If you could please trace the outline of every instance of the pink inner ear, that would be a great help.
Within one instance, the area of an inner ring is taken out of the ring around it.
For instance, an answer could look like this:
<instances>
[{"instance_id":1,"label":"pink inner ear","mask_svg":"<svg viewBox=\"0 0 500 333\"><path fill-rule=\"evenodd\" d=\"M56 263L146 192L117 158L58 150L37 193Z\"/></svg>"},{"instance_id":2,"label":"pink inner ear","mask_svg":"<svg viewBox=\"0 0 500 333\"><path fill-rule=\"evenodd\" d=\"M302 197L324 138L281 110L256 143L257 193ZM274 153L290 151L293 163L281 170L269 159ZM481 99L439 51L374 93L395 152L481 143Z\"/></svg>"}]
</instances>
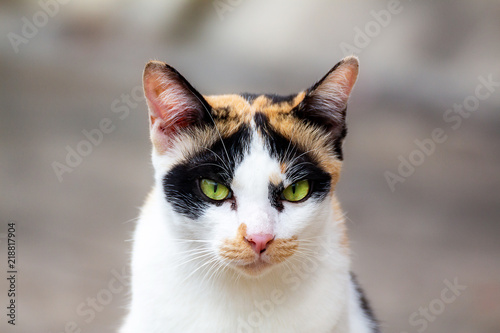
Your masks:
<instances>
[{"instance_id":1,"label":"pink inner ear","mask_svg":"<svg viewBox=\"0 0 500 333\"><path fill-rule=\"evenodd\" d=\"M341 91L343 95L348 97L349 96L356 81L357 77L357 68L355 69L347 66L339 71L339 72L334 74L333 84L337 84Z\"/></svg>"},{"instance_id":2,"label":"pink inner ear","mask_svg":"<svg viewBox=\"0 0 500 333\"><path fill-rule=\"evenodd\" d=\"M356 81L358 73L358 63L356 58L347 58L332 72L328 76L313 93L318 98L334 106L340 110L344 108L347 103L349 96Z\"/></svg>"},{"instance_id":3,"label":"pink inner ear","mask_svg":"<svg viewBox=\"0 0 500 333\"><path fill-rule=\"evenodd\" d=\"M198 104L194 95L180 82L178 77L174 77L172 73L166 72L164 66L155 66L150 69L146 68L144 79L144 88L146 97L150 112L150 117L152 126L156 121L160 121L162 130L167 134L175 133L179 128L183 128L196 121L196 117L199 116L198 111Z\"/></svg>"}]
</instances>

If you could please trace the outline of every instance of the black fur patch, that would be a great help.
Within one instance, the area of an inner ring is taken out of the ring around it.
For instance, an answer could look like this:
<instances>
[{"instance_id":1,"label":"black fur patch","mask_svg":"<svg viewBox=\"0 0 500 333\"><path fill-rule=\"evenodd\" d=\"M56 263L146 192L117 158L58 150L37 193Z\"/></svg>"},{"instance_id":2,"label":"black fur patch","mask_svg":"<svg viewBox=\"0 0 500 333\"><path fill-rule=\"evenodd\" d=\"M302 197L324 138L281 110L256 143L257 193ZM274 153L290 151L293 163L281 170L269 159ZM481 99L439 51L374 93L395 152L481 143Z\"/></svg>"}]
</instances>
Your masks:
<instances>
[{"instance_id":1,"label":"black fur patch","mask_svg":"<svg viewBox=\"0 0 500 333\"><path fill-rule=\"evenodd\" d=\"M293 102L293 101L297 95L298 94L294 94L285 96L274 94L258 94L248 93L244 93L240 95L250 103L252 103L256 98L260 96L264 96L271 100L272 103L280 103L285 102L289 103Z\"/></svg>"},{"instance_id":2,"label":"black fur patch","mask_svg":"<svg viewBox=\"0 0 500 333\"><path fill-rule=\"evenodd\" d=\"M238 131L231 136L218 141L207 149L202 151L183 162L173 167L165 176L163 180L163 186L167 201L171 203L175 211L192 219L196 219L200 217L206 208L211 204L221 205L223 202L215 202L207 198L201 191L199 187L199 181L203 178L211 179L225 185L229 188L233 177L235 168L241 161L245 153L248 149L251 133L248 127L242 126Z\"/></svg>"},{"instance_id":3,"label":"black fur patch","mask_svg":"<svg viewBox=\"0 0 500 333\"><path fill-rule=\"evenodd\" d=\"M281 199L281 195L285 188L284 187L283 182L278 185L274 185L270 183L269 186L269 193L268 197L272 206L280 212L285 208Z\"/></svg>"},{"instance_id":4,"label":"black fur patch","mask_svg":"<svg viewBox=\"0 0 500 333\"><path fill-rule=\"evenodd\" d=\"M339 62L325 75L310 88L307 90L305 98L292 111L293 115L302 120L325 129L330 135L334 150L337 156L340 160L343 160L342 143L347 133L346 117L347 105L340 109L332 105L328 107L322 103L318 103L317 99L321 97L314 96L314 91L324 82L326 78L340 66L343 62Z\"/></svg>"},{"instance_id":5,"label":"black fur patch","mask_svg":"<svg viewBox=\"0 0 500 333\"><path fill-rule=\"evenodd\" d=\"M307 178L311 183L311 197L321 200L329 193L331 184L331 178L330 174L319 167L310 154L299 149L295 144L278 133L272 128L268 121L267 116L262 113L257 112L254 117L255 124L261 131L264 136L265 142L270 151L271 155L282 163L288 165L285 172L287 177L293 183ZM271 185L270 192L270 199L276 209L282 209L280 199L275 196L283 190L275 189Z\"/></svg>"},{"instance_id":6,"label":"black fur patch","mask_svg":"<svg viewBox=\"0 0 500 333\"><path fill-rule=\"evenodd\" d=\"M361 287L358 282L356 277L354 273L350 272L351 278L351 280L355 286L359 299L360 306L367 318L369 318L372 323L373 331L373 333L380 333L380 330L378 321L375 317L374 313Z\"/></svg>"},{"instance_id":7,"label":"black fur patch","mask_svg":"<svg viewBox=\"0 0 500 333\"><path fill-rule=\"evenodd\" d=\"M339 113L340 121L332 120L336 118L325 116L326 114L336 112L332 110L318 111L309 109L309 106L305 102L298 105L292 112L294 116L303 121L307 122L324 129L330 134L331 142L334 148L334 151L339 159L339 160L343 160L342 144L347 132L347 128L345 120L346 113L346 109Z\"/></svg>"}]
</instances>

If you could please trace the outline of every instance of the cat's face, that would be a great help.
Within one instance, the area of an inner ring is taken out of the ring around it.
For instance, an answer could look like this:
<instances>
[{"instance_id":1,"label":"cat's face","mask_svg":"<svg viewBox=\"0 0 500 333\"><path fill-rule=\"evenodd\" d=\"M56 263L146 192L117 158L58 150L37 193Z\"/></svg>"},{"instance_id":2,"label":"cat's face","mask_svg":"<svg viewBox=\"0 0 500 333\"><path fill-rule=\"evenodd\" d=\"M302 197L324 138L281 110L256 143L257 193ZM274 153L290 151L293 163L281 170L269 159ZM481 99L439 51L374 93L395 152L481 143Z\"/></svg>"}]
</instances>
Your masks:
<instances>
[{"instance_id":1,"label":"cat's face","mask_svg":"<svg viewBox=\"0 0 500 333\"><path fill-rule=\"evenodd\" d=\"M145 69L144 86L150 112L151 137L153 144L153 160L157 185L163 189L168 224L179 240L193 240L194 246L204 252L206 262L232 267L248 275L259 275L300 252L303 247L321 236L326 223L338 223L339 240L346 241L343 226L333 191L339 176L342 157L342 141L346 133L345 114L347 100L357 76L358 63L356 58L350 56L338 64L321 80L308 90L295 95L285 97L266 95L228 95L203 97L174 69L163 63L150 62Z\"/></svg>"}]
</instances>

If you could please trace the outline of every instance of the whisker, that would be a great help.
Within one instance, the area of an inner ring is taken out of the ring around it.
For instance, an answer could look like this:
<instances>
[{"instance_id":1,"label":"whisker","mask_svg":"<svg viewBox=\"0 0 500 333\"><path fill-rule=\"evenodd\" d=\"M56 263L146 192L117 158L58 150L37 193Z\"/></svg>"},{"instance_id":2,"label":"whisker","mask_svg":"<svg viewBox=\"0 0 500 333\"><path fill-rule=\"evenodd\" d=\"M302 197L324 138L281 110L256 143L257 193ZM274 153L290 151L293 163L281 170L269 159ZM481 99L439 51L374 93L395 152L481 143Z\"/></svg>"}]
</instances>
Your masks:
<instances>
[{"instance_id":1,"label":"whisker","mask_svg":"<svg viewBox=\"0 0 500 333\"><path fill-rule=\"evenodd\" d=\"M212 257L212 259L206 262L191 272L181 283L181 284L183 283L192 276L198 271L207 265L212 263L214 260L218 260L217 259L216 257Z\"/></svg>"},{"instance_id":2,"label":"whisker","mask_svg":"<svg viewBox=\"0 0 500 333\"><path fill-rule=\"evenodd\" d=\"M207 280L212 281L212 287L214 287L215 281L217 278L221 276L230 262L229 262L225 264L220 262L221 261L216 261L214 265L211 267L215 267L214 268L212 273Z\"/></svg>"},{"instance_id":3,"label":"whisker","mask_svg":"<svg viewBox=\"0 0 500 333\"><path fill-rule=\"evenodd\" d=\"M140 218L140 216L136 216L138 217L135 217L126 221L125 221L121 223L125 224L133 222L137 222Z\"/></svg>"},{"instance_id":4,"label":"whisker","mask_svg":"<svg viewBox=\"0 0 500 333\"><path fill-rule=\"evenodd\" d=\"M199 242L206 243L210 243L213 242L209 240L205 240L189 239L173 239L169 238L168 241L172 241L189 242Z\"/></svg>"},{"instance_id":5,"label":"whisker","mask_svg":"<svg viewBox=\"0 0 500 333\"><path fill-rule=\"evenodd\" d=\"M213 271L214 267L216 267L218 263L217 260L209 260L210 264L202 269L201 273L203 273L205 270L206 272L202 279L200 280L205 281L210 281L209 279L207 280L207 275L211 273L211 271L213 275Z\"/></svg>"},{"instance_id":6,"label":"whisker","mask_svg":"<svg viewBox=\"0 0 500 333\"><path fill-rule=\"evenodd\" d=\"M182 266L190 262L204 258L208 257L214 254L210 253L212 252L209 252L202 254L190 259L189 260L180 262L179 264L172 267L173 268L177 268ZM174 263L177 263L181 260L176 260L178 261L174 261Z\"/></svg>"},{"instance_id":7,"label":"whisker","mask_svg":"<svg viewBox=\"0 0 500 333\"><path fill-rule=\"evenodd\" d=\"M180 255L187 255L191 256L194 254L199 254L209 252L211 252L211 249L196 247L198 248L191 249L177 253Z\"/></svg>"}]
</instances>

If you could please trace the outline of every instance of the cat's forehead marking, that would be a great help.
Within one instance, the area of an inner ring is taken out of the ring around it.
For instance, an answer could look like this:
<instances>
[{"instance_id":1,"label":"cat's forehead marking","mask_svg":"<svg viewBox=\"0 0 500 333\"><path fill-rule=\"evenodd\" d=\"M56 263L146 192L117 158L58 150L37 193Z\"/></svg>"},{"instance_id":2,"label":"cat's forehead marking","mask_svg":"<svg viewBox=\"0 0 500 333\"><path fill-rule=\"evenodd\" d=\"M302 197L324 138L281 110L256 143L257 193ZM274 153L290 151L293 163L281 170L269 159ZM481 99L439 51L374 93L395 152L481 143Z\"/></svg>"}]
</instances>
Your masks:
<instances>
[{"instance_id":1,"label":"cat's forehead marking","mask_svg":"<svg viewBox=\"0 0 500 333\"><path fill-rule=\"evenodd\" d=\"M332 183L336 183L340 174L341 162L335 155L327 136L322 129L312 126L297 118L292 112L306 96L306 91L284 98L268 95L251 95L245 96L236 94L212 96L204 96L213 109L214 120L223 138L235 133L243 124L255 129L255 123L257 123L257 134L262 135L258 125L258 118L264 115L265 122L277 133L298 146L301 150L306 151L316 160L321 167L332 175ZM288 166L282 164L281 169L283 174ZM272 177L272 182L277 183L277 177Z\"/></svg>"},{"instance_id":2,"label":"cat's forehead marking","mask_svg":"<svg viewBox=\"0 0 500 333\"><path fill-rule=\"evenodd\" d=\"M244 96L236 94L205 96L204 97L208 103L212 106L214 115L216 119L226 121L231 121L236 124L244 122L245 123L250 123L256 112L260 112L270 117L289 114L305 97L305 91L293 96L288 99L279 100L277 101L266 95L259 95L247 100Z\"/></svg>"},{"instance_id":3,"label":"cat's forehead marking","mask_svg":"<svg viewBox=\"0 0 500 333\"><path fill-rule=\"evenodd\" d=\"M286 170L294 165L288 165L291 161L287 161L287 157L294 158L290 153L296 149L304 155L310 156L315 163L331 175L332 184L335 184L338 180L342 163L335 154L328 135L321 128L310 125L298 119L292 114L284 114L270 117L263 113L257 112L254 117L255 122L259 130L257 132L268 140L275 151L274 154L285 159L280 159L280 169L282 174L286 173Z\"/></svg>"},{"instance_id":4,"label":"cat's forehead marking","mask_svg":"<svg viewBox=\"0 0 500 333\"><path fill-rule=\"evenodd\" d=\"M260 112L270 117L281 115L287 115L303 100L305 96L305 92L302 92L289 99L275 101L270 97L265 95L261 95L255 98L251 104L254 112Z\"/></svg>"},{"instance_id":5,"label":"cat's forehead marking","mask_svg":"<svg viewBox=\"0 0 500 333\"><path fill-rule=\"evenodd\" d=\"M242 96L235 94L229 94L227 95L205 96L206 101L211 105L213 109L213 113L216 118L227 119L235 119L239 118L244 121L248 122L251 118L252 111L251 105Z\"/></svg>"},{"instance_id":6,"label":"cat's forehead marking","mask_svg":"<svg viewBox=\"0 0 500 333\"><path fill-rule=\"evenodd\" d=\"M270 125L272 129L295 145L301 150L309 155L320 165L322 169L328 171L332 177L332 183L336 183L338 180L342 164L341 160L337 157L329 140L329 136L320 128L308 124L298 119L291 114L283 115L284 114L273 117L268 117L266 121ZM286 170L287 164L282 164L281 168Z\"/></svg>"}]
</instances>

